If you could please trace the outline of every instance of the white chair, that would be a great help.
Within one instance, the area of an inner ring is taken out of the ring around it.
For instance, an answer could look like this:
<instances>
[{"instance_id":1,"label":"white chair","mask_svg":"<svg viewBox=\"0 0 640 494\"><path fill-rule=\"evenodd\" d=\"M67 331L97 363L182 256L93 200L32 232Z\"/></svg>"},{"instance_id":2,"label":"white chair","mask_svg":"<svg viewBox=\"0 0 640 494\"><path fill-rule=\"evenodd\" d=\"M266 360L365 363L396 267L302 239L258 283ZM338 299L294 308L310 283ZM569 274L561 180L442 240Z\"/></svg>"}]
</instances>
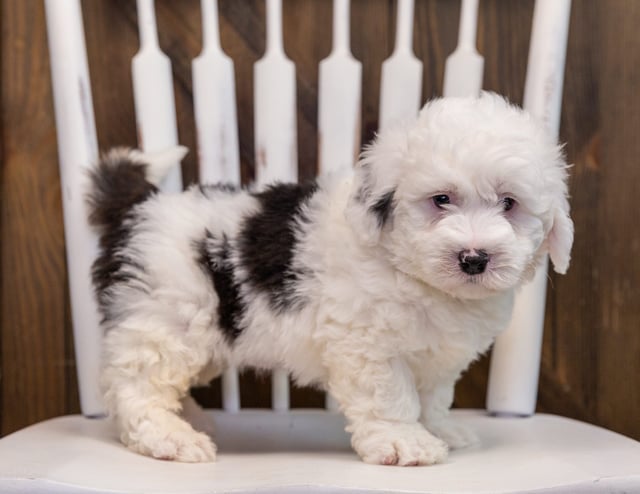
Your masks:
<instances>
[{"instance_id":1,"label":"white chair","mask_svg":"<svg viewBox=\"0 0 640 494\"><path fill-rule=\"evenodd\" d=\"M239 410L237 373L231 369L223 378L223 410L211 411L217 423L218 462L211 464L182 464L158 461L132 453L118 442L114 428L101 417L102 407L96 392L100 336L88 272L97 244L86 224L83 198L84 170L98 154L79 0L46 0L57 121L71 294L82 409L83 414L56 418L23 429L0 440L0 492L92 493L343 492L488 493L540 492L551 493L640 492L640 443L609 431L557 416L534 415L544 303L545 268L519 299L512 325L495 345L486 411L454 410L455 417L478 431L482 445L453 453L444 465L406 468L366 465L350 449L342 417L331 409L331 399L326 410L289 410L287 376L274 372L273 410ZM205 48L194 64L194 92L201 161L200 176L210 180L239 181L232 63L219 48L215 0L202 0ZM256 67L256 148L260 154L259 182L275 177L296 180L295 136L293 66L283 53L279 0L267 0L267 54ZM348 50L349 0L334 0L334 50L321 66L319 131L323 133L320 172L337 163L345 169L352 165L358 140L361 69ZM142 47L133 64L137 117L142 149L152 151L177 142L170 65L158 47L152 0L138 0ZM557 133L570 0L536 0L524 105ZM396 49L383 68L381 103L383 125L394 118L416 114L420 100L411 88L420 87L422 67L410 50L413 0L399 0ZM477 0L464 0L459 46L447 65L445 95L478 93L482 77L482 60L474 48ZM275 126L265 96L278 101L280 124ZM164 186L179 189L179 177L174 174ZM224 145L215 139L224 134ZM230 166L216 168L221 161Z\"/></svg>"}]
</instances>

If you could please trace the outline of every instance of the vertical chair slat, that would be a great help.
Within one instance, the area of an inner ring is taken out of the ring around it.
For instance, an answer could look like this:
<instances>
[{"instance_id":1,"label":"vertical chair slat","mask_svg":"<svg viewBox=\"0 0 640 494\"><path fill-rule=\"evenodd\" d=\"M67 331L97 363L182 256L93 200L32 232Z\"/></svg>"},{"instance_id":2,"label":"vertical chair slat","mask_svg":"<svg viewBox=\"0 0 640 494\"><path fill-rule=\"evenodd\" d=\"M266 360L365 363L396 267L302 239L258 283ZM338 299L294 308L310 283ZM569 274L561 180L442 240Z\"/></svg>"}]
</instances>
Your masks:
<instances>
[{"instance_id":1,"label":"vertical chair slat","mask_svg":"<svg viewBox=\"0 0 640 494\"><path fill-rule=\"evenodd\" d=\"M414 17L414 0L398 0L396 35L394 51L388 59L384 61L382 68L379 127L384 128L394 121L415 117L419 109L421 100L423 63L415 57L412 46Z\"/></svg>"},{"instance_id":2,"label":"vertical chair slat","mask_svg":"<svg viewBox=\"0 0 640 494\"><path fill-rule=\"evenodd\" d=\"M266 0L267 12L267 38L265 55L254 65L255 150L256 154L256 182L261 185L275 180L292 182L298 180L297 159L296 94L295 68L293 62L287 58L283 48L282 15L282 0ZM277 411L289 410L289 383L287 373L281 370L275 370L272 376L272 407Z\"/></svg>"},{"instance_id":3,"label":"vertical chair slat","mask_svg":"<svg viewBox=\"0 0 640 494\"><path fill-rule=\"evenodd\" d=\"M199 166L200 183L212 183L221 182L239 185L241 180L240 170L234 70L234 65L231 59L222 51L219 36L217 0L201 0L201 6L203 29L203 48L201 54L192 62L193 82L194 110L196 124ZM239 384L238 371L234 368L229 368L222 377L222 402L224 410L237 413L240 407Z\"/></svg>"},{"instance_id":4,"label":"vertical chair slat","mask_svg":"<svg viewBox=\"0 0 640 494\"><path fill-rule=\"evenodd\" d=\"M203 49L200 55L194 59L192 66L193 80L194 111L197 131L200 183L226 182L240 185L240 170L235 86L233 61L222 51L219 38L217 0L202 0L201 5L203 21Z\"/></svg>"},{"instance_id":5,"label":"vertical chair slat","mask_svg":"<svg viewBox=\"0 0 640 494\"><path fill-rule=\"evenodd\" d=\"M458 40L458 44L454 52L446 60L443 90L443 96L450 97L478 96L481 91L484 69L484 58L478 54L475 47L476 43L478 0L462 0Z\"/></svg>"},{"instance_id":6,"label":"vertical chair slat","mask_svg":"<svg viewBox=\"0 0 640 494\"><path fill-rule=\"evenodd\" d=\"M318 116L319 166L319 174L340 173L351 170L360 147L360 117L362 70L362 64L353 57L350 50L349 24L350 16L350 0L333 0L333 48L330 56L320 62L319 70Z\"/></svg>"},{"instance_id":7,"label":"vertical chair slat","mask_svg":"<svg viewBox=\"0 0 640 494\"><path fill-rule=\"evenodd\" d=\"M153 0L137 0L140 40L140 49L132 60L132 72L135 108L139 146L145 152L162 151L178 144L176 117L171 64L167 56L162 53L159 47ZM175 166L169 172L162 183L163 190L173 192L182 190L182 180L180 166Z\"/></svg>"},{"instance_id":8,"label":"vertical chair slat","mask_svg":"<svg viewBox=\"0 0 640 494\"><path fill-rule=\"evenodd\" d=\"M544 319L548 259L539 268L533 281L527 285L518 293L510 326L497 340L493 350L487 399L487 410L496 413L522 415L530 415L535 411ZM535 5L529 57L525 86L524 107L536 117L545 122L550 132L557 136L559 129L563 81L571 2L570 0L537 0Z\"/></svg>"},{"instance_id":9,"label":"vertical chair slat","mask_svg":"<svg viewBox=\"0 0 640 494\"><path fill-rule=\"evenodd\" d=\"M257 183L262 184L269 183L275 180L298 181L297 155L296 102L295 68L293 62L287 58L283 48L282 17L282 9L281 0L267 0L267 38L265 55L254 65L254 85L256 176Z\"/></svg>"},{"instance_id":10,"label":"vertical chair slat","mask_svg":"<svg viewBox=\"0 0 640 494\"><path fill-rule=\"evenodd\" d=\"M272 374L272 408L276 411L281 412L289 410L290 406L290 401L289 378L288 373L282 369L275 369Z\"/></svg>"},{"instance_id":11,"label":"vertical chair slat","mask_svg":"<svg viewBox=\"0 0 640 494\"><path fill-rule=\"evenodd\" d=\"M101 415L104 411L99 394L99 370L101 335L98 312L91 284L91 266L97 252L97 237L89 228L85 201L87 173L88 167L97 160L98 150L90 82L87 61L81 8L78 0L61 1L57 0L45 0L45 8L50 54L59 157L67 260L76 357L82 413L87 416Z\"/></svg>"},{"instance_id":12,"label":"vertical chair slat","mask_svg":"<svg viewBox=\"0 0 640 494\"><path fill-rule=\"evenodd\" d=\"M230 367L222 374L222 405L224 410L231 413L237 413L240 409L240 396L239 377L238 370L234 367Z\"/></svg>"}]
</instances>

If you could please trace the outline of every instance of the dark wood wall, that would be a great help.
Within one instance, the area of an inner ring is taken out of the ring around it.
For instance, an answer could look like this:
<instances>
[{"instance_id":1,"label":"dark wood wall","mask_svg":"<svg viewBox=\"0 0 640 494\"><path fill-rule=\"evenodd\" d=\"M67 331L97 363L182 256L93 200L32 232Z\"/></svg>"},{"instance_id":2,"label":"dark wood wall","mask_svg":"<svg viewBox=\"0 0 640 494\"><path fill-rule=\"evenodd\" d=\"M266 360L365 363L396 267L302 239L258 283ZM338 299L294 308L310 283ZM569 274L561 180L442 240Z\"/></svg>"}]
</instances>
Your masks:
<instances>
[{"instance_id":1,"label":"dark wood wall","mask_svg":"<svg viewBox=\"0 0 640 494\"><path fill-rule=\"evenodd\" d=\"M638 194L640 179L640 105L637 98L640 87L640 3L636 0L574 0L568 50L561 135L572 164L571 194L576 233L573 264L567 276L550 275L538 409L587 420L640 439L640 246ZM2 0L1 154L0 431L3 435L44 418L79 411L65 268L64 243L55 131L43 7L41 0ZM135 4L132 0L84 0L83 7L100 147L136 144L129 62L138 47ZM284 0L285 49L297 67L299 153L302 178L314 176L316 166L317 66L330 50L331 1L327 0ZM484 87L505 94L517 103L522 101L533 0L481 0L478 45L486 60ZM264 50L264 0L220 0L222 45L236 62L243 180L250 180L253 173L252 67ZM195 148L190 61L199 53L201 34L198 0L156 0L161 44L173 61L180 141ZM352 50L363 63L362 138L368 141L377 127L380 65L393 48L394 0L352 0ZM441 95L444 60L456 44L459 3L452 0L416 0L415 53L425 62L423 99ZM456 405L483 407L488 365L486 357L477 362L458 387ZM243 405L268 406L269 382L251 375L244 378ZM295 391L293 405L310 406L322 404L321 397L308 391ZM219 388L215 385L196 394L206 404L219 405ZM187 183L197 179L194 152L185 159L184 176Z\"/></svg>"}]
</instances>

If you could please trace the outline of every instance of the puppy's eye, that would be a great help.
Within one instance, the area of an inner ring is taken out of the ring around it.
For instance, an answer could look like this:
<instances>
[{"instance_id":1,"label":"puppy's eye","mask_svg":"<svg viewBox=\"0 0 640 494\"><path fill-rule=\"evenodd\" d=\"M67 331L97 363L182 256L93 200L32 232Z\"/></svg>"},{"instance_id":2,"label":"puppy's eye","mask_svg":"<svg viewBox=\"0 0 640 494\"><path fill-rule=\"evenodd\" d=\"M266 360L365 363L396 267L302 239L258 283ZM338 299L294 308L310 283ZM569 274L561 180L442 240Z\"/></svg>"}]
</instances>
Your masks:
<instances>
[{"instance_id":1,"label":"puppy's eye","mask_svg":"<svg viewBox=\"0 0 640 494\"><path fill-rule=\"evenodd\" d=\"M439 194L432 197L433 202L437 207L442 209L442 206L449 204L450 204L450 197L447 195L443 194Z\"/></svg>"},{"instance_id":2,"label":"puppy's eye","mask_svg":"<svg viewBox=\"0 0 640 494\"><path fill-rule=\"evenodd\" d=\"M516 203L515 199L514 199L510 197L505 197L499 202L502 206L504 211L509 211L514 207Z\"/></svg>"}]
</instances>

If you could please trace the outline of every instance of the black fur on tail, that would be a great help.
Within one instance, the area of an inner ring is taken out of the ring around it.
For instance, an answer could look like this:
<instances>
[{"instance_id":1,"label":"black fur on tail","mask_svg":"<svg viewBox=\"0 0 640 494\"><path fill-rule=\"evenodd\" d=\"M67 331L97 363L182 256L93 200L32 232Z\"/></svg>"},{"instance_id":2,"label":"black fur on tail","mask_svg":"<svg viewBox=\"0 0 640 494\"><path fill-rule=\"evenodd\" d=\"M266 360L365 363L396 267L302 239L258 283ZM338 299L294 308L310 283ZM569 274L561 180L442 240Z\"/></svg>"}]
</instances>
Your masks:
<instances>
[{"instance_id":1,"label":"black fur on tail","mask_svg":"<svg viewBox=\"0 0 640 494\"><path fill-rule=\"evenodd\" d=\"M113 150L102 156L98 164L91 172L91 187L87 199L89 206L89 220L91 224L102 230L112 230L118 227L134 205L143 202L158 191L157 187L146 180L146 164L136 161L130 154L130 150L121 148Z\"/></svg>"},{"instance_id":2,"label":"black fur on tail","mask_svg":"<svg viewBox=\"0 0 640 494\"><path fill-rule=\"evenodd\" d=\"M111 302L110 292L113 287L121 283L132 284L139 287L144 286L144 265L127 247L131 239L133 225L142 218L133 211L134 206L143 202L159 190L145 178L147 165L135 159L129 149L120 148L110 151L102 156L98 164L90 173L90 188L87 198L89 209L89 222L100 230L100 252L92 267L92 278L97 298L104 322L116 318L117 312Z\"/></svg>"}]
</instances>

